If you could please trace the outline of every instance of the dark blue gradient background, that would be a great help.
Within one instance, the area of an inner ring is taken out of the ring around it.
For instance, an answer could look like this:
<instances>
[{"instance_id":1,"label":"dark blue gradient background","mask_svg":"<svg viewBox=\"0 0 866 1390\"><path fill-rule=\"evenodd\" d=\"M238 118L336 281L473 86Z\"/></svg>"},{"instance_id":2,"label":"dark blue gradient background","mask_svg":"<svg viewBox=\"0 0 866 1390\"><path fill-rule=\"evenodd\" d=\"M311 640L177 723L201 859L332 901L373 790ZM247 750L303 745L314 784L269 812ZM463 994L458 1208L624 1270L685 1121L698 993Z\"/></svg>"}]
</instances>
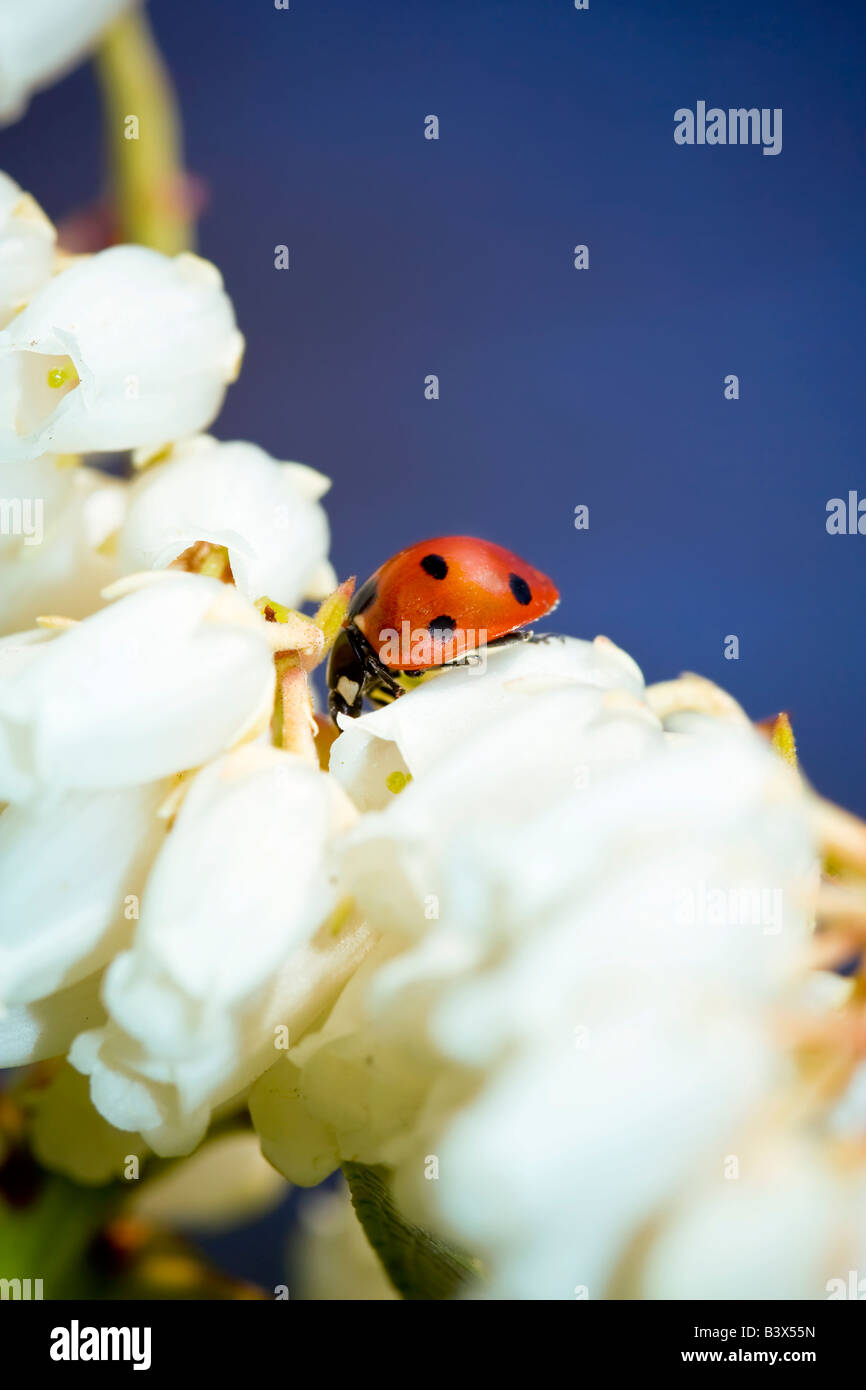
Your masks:
<instances>
[{"instance_id":1,"label":"dark blue gradient background","mask_svg":"<svg viewBox=\"0 0 866 1390\"><path fill-rule=\"evenodd\" d=\"M248 438L332 475L333 558L340 572L364 575L398 547L435 532L474 532L509 545L558 579L564 597L556 627L587 638L603 631L634 654L651 680L692 668L725 683L757 718L783 707L792 711L806 771L827 794L866 812L863 607L866 536L827 536L826 500L866 486L863 461L864 229L863 88L866 6L801 0L593 0L585 13L563 0L293 0L287 13L265 0L153 0L152 17L182 95L189 165L211 188L199 248L221 266L249 344L244 368L215 430L223 437ZM1 161L57 218L99 194L99 107L91 75L83 69L34 102L25 120L0 136ZM704 98L710 105L784 108L783 153L772 159L755 147L679 148L673 141L673 111ZM590 245L590 271L573 270L572 247ZM575 504L590 505L590 532L573 530ZM740 375L741 400L723 400L725 374ZM275 244L290 246L292 270L273 269ZM424 401L425 374L440 375L441 400ZM438 144L422 138L428 112L442 121ZM722 659L727 633L740 636L740 661Z\"/></svg>"}]
</instances>

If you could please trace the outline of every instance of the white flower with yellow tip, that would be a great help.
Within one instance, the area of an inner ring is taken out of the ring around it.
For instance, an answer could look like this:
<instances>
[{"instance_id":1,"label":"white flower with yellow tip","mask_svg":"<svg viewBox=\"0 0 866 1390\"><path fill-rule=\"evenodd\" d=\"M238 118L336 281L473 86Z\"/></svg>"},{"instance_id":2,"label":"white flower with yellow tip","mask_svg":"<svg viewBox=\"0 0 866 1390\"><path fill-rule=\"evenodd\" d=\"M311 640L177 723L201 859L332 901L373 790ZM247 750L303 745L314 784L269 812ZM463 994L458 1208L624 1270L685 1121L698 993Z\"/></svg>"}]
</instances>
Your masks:
<instances>
[{"instance_id":1,"label":"white flower with yellow tip","mask_svg":"<svg viewBox=\"0 0 866 1390\"><path fill-rule=\"evenodd\" d=\"M0 0L0 122L10 122L22 114L31 95L56 80L83 59L95 45L104 29L129 5L130 0L66 0L61 11L53 0Z\"/></svg>"},{"instance_id":2,"label":"white flower with yellow tip","mask_svg":"<svg viewBox=\"0 0 866 1390\"><path fill-rule=\"evenodd\" d=\"M256 445L243 442L221 442L205 435L175 444L135 480L130 489L127 517L119 539L119 564L125 572L165 567L198 541L225 548L236 588L252 602L265 596L293 609L306 598L322 598L336 587L336 577L327 559L329 536L327 517L319 503L331 482L316 470L299 463L278 462Z\"/></svg>"},{"instance_id":3,"label":"white flower with yellow tip","mask_svg":"<svg viewBox=\"0 0 866 1390\"><path fill-rule=\"evenodd\" d=\"M69 453L163 447L170 440L207 428L219 410L227 385L237 377L244 344L216 267L186 252L172 259L142 246L117 246L75 262L44 285L0 334L0 454L9 459L31 459L48 452Z\"/></svg>"},{"instance_id":4,"label":"white flower with yellow tip","mask_svg":"<svg viewBox=\"0 0 866 1390\"><path fill-rule=\"evenodd\" d=\"M440 671L389 705L356 718L340 717L341 734L332 747L330 769L362 810L380 810L392 803L394 790L436 769L461 740L468 751L474 734L484 739L484 731L508 715L524 712L536 752L541 786L546 769L573 784L580 775L580 759L571 757L572 720L564 709L559 723L552 709L545 715L539 702L546 694L567 701L573 696L581 711L575 715L580 729L600 709L661 729L645 703L643 675L631 657L604 637L591 642L555 635L540 640L486 648L484 666L457 666ZM522 756L519 745L508 756Z\"/></svg>"},{"instance_id":5,"label":"white flower with yellow tip","mask_svg":"<svg viewBox=\"0 0 866 1390\"><path fill-rule=\"evenodd\" d=\"M371 934L363 924L341 912L331 860L333 845L355 813L330 778L293 755L259 744L214 762L196 776L144 888L141 916L131 949L115 959L107 971L102 997L109 1017L105 1027L76 1038L69 1055L73 1065L90 1076L94 1106L116 1127L141 1132L152 1147L164 1154L188 1152L203 1136L214 1108L240 1094L328 1008L371 944Z\"/></svg>"},{"instance_id":6,"label":"white flower with yellow tip","mask_svg":"<svg viewBox=\"0 0 866 1390\"><path fill-rule=\"evenodd\" d=\"M127 587L144 582L104 609L26 651L27 661L0 680L0 797L16 802L52 789L105 790L151 782L197 766L268 728L276 683L273 656L276 645L321 640L321 633L307 620L298 619L298 633L292 640L285 626L268 623L233 589L205 576L166 573L123 581Z\"/></svg>"},{"instance_id":7,"label":"white flower with yellow tip","mask_svg":"<svg viewBox=\"0 0 866 1390\"><path fill-rule=\"evenodd\" d=\"M0 328L4 327L13 316L24 307L33 295L49 278L54 266L56 235L54 227L33 198L22 190L14 180L0 171Z\"/></svg>"}]
</instances>

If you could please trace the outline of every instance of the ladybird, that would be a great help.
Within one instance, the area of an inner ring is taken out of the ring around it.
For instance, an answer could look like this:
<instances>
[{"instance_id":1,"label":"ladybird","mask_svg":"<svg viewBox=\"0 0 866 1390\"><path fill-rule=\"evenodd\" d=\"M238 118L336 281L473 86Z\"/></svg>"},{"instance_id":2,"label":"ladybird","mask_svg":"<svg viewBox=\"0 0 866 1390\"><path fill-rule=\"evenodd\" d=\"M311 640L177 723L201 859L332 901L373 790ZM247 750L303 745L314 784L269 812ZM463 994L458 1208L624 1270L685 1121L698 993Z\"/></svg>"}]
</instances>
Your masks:
<instances>
[{"instance_id":1,"label":"ladybird","mask_svg":"<svg viewBox=\"0 0 866 1390\"><path fill-rule=\"evenodd\" d=\"M482 646L529 638L532 634L520 629L550 612L559 601L558 589L548 577L502 546L470 536L446 536L420 542L395 554L356 590L330 658L328 670L329 706L332 717L340 713L355 717L361 713L365 696L380 705L400 696L414 681L443 666L470 664Z\"/></svg>"}]
</instances>

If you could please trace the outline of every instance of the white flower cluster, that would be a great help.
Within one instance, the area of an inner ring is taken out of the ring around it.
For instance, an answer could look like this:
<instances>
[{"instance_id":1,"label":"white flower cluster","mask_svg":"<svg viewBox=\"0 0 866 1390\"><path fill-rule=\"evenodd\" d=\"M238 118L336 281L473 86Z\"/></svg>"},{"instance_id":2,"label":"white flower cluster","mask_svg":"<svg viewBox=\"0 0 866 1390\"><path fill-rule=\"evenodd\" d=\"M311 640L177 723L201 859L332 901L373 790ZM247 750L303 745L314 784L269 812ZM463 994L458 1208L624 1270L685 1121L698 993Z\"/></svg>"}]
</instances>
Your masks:
<instances>
[{"instance_id":1,"label":"white flower cluster","mask_svg":"<svg viewBox=\"0 0 866 1390\"><path fill-rule=\"evenodd\" d=\"M141 1133L160 1152L186 1152L202 1138L214 1108L240 1091L272 1061L275 1028L294 1039L326 1008L367 946L369 933L339 907L329 847L355 813L340 787L316 768L269 743L278 649L314 652L323 636L310 620L268 623L254 604L264 597L290 609L333 588L327 521L319 501L329 481L305 465L279 462L251 443L220 443L205 434L237 369L244 346L218 272L196 256L169 257L127 245L70 261L57 253L54 229L29 197L3 175L0 187L0 629L0 852L0 1063L9 1067L65 1053L91 1080L93 1101L114 1127ZM137 450L143 470L133 482L115 480L78 458L108 450ZM216 546L235 583L169 568L185 551Z\"/></svg>"},{"instance_id":2,"label":"white flower cluster","mask_svg":"<svg viewBox=\"0 0 866 1390\"><path fill-rule=\"evenodd\" d=\"M794 1069L774 1024L798 996L814 908L816 843L800 777L745 724L691 720L691 733L669 733L653 711L634 662L610 643L552 639L489 654L487 675L449 672L385 709L350 723L332 748L331 769L366 812L340 847L343 882L381 936L325 1023L254 1085L250 1107L268 1158L296 1183L316 1183L343 1160L391 1167L398 1204L409 1216L484 1261L483 1297L511 1299L606 1297L818 1297L857 1245L845 1217L865 1193L806 1127L780 1131L779 1112Z\"/></svg>"},{"instance_id":3,"label":"white flower cluster","mask_svg":"<svg viewBox=\"0 0 866 1390\"><path fill-rule=\"evenodd\" d=\"M82 618L100 604L100 592L115 576L168 565L196 541L226 548L237 587L251 602L265 595L288 607L328 592L336 582L327 558L328 525L319 501L329 485L327 479L306 465L278 462L252 443L220 443L202 432L211 424L240 365L244 344L217 269L188 253L172 259L140 246L117 246L90 256L68 258L57 251L55 230L30 196L0 174L0 632L14 632L43 613ZM80 455L133 450L143 472L134 484L124 486L94 468L75 467Z\"/></svg>"}]
</instances>

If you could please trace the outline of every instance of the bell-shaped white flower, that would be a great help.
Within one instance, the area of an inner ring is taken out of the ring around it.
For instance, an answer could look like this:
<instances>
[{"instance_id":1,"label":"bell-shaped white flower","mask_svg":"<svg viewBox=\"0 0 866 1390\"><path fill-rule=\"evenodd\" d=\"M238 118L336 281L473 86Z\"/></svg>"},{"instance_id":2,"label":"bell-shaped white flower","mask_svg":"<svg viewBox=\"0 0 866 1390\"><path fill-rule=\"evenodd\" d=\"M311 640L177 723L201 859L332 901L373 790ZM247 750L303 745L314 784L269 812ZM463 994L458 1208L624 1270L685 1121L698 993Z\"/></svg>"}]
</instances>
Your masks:
<instances>
[{"instance_id":1,"label":"bell-shaped white flower","mask_svg":"<svg viewBox=\"0 0 866 1390\"><path fill-rule=\"evenodd\" d=\"M102 32L128 5L131 0L67 0L61 14L53 0L0 0L0 123L12 121L22 114L31 95L56 80L83 58L96 43Z\"/></svg>"},{"instance_id":2,"label":"bell-shaped white flower","mask_svg":"<svg viewBox=\"0 0 866 1390\"><path fill-rule=\"evenodd\" d=\"M572 781L577 774L567 750L557 755L558 740L570 737L572 724L543 719L535 702L547 692L579 692L585 712L579 723L585 723L590 708L597 709L606 693L621 692L623 706L643 703L644 682L641 672L630 656L604 637L591 642L555 635L536 641L483 649L480 664L445 669L392 703L355 719L340 717L341 733L331 749L330 769L361 810L383 809L393 801L393 790L409 776L417 778L441 765L444 757L463 739L470 749L472 735L491 727L508 713L535 708L539 726L536 738L544 738L547 755L539 757L539 765L564 769Z\"/></svg>"},{"instance_id":3,"label":"bell-shaped white flower","mask_svg":"<svg viewBox=\"0 0 866 1390\"><path fill-rule=\"evenodd\" d=\"M27 194L5 173L0 172L0 328L4 327L51 275L54 264L56 231L35 200ZM5 0L0 0L1 15Z\"/></svg>"},{"instance_id":4,"label":"bell-shaped white flower","mask_svg":"<svg viewBox=\"0 0 866 1390\"><path fill-rule=\"evenodd\" d=\"M219 411L227 384L236 378L244 345L219 273L213 265L187 252L173 259L139 246L117 246L76 262L49 281L0 334L0 454L9 459L31 459L48 452L71 453L160 446L206 427Z\"/></svg>"},{"instance_id":5,"label":"bell-shaped white flower","mask_svg":"<svg viewBox=\"0 0 866 1390\"><path fill-rule=\"evenodd\" d=\"M327 561L329 534L327 519L318 501L331 484L323 475L302 464L277 462L256 445L242 442L220 442L206 435L175 444L163 459L152 465L132 484L126 521L119 540L119 563L125 572L165 567L198 540L226 547L235 585L252 602L265 596L294 609L305 597L322 598L336 587L336 576Z\"/></svg>"},{"instance_id":6,"label":"bell-shaped white flower","mask_svg":"<svg viewBox=\"0 0 866 1390\"><path fill-rule=\"evenodd\" d=\"M483 823L494 835L510 826L522 825L579 788L587 801L613 769L637 763L662 742L662 727L643 701L628 689L609 689L572 679L555 683L516 680L499 702L492 669L474 682L445 675L401 698L401 743L358 736L362 756L361 773L348 779L356 799L368 805L377 797L389 798L384 811L365 815L347 838L341 861L346 887L372 921L391 931L424 934L429 928L431 908L445 895L450 846L458 846ZM472 702L475 690L489 680L494 683L491 714L486 723L477 711L477 726L450 741L435 709L440 694L453 713L453 727L460 730L462 709L450 696L465 691ZM375 762L381 747L387 760L402 746L415 772L407 785L408 767L384 777L384 768ZM335 742L331 757L333 770L344 737L356 741L351 730ZM536 888L537 873L521 859L527 883ZM423 705L434 707L435 721L424 713ZM367 717L374 728L379 714Z\"/></svg>"},{"instance_id":7,"label":"bell-shaped white flower","mask_svg":"<svg viewBox=\"0 0 866 1390\"><path fill-rule=\"evenodd\" d=\"M0 798L19 801L46 789L110 789L154 781L201 764L268 724L275 683L273 652L275 624L269 624L230 587L199 575L173 573L148 576L149 583L44 643L26 647L26 661L5 675L0 664Z\"/></svg>"},{"instance_id":8,"label":"bell-shaped white flower","mask_svg":"<svg viewBox=\"0 0 866 1390\"><path fill-rule=\"evenodd\" d=\"M292 755L257 744L211 764L196 777L144 890L141 918L131 950L117 957L108 970L103 995L110 1020L104 1028L77 1038L69 1055L74 1066L90 1076L93 1104L114 1126L140 1131L159 1153L187 1152L202 1137L213 1108L242 1091L327 1008L370 945L370 931L356 920L334 918L337 896L329 865L331 844L355 813L330 779Z\"/></svg>"},{"instance_id":9,"label":"bell-shaped white flower","mask_svg":"<svg viewBox=\"0 0 866 1390\"><path fill-rule=\"evenodd\" d=\"M29 463L0 463L0 635L29 629L38 617L52 614L79 620L103 605L101 591L118 576L110 544L122 521L127 492L125 483L95 469L67 466L68 461L47 456Z\"/></svg>"}]
</instances>

